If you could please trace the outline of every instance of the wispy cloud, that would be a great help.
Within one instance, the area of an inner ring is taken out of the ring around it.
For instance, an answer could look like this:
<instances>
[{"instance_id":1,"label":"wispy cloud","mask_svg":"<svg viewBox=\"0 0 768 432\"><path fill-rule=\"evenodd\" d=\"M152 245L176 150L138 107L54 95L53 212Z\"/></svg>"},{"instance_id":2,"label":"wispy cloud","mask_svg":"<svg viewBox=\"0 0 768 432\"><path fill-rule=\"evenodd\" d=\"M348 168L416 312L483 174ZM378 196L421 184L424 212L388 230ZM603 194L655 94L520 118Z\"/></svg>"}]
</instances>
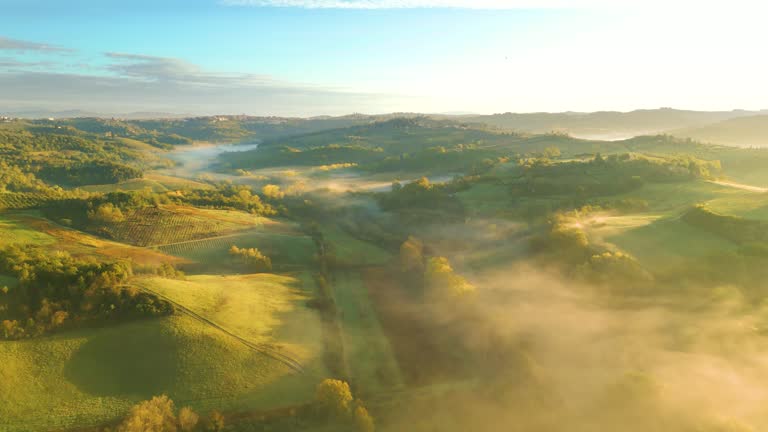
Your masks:
<instances>
[{"instance_id":1,"label":"wispy cloud","mask_svg":"<svg viewBox=\"0 0 768 432\"><path fill-rule=\"evenodd\" d=\"M42 52L72 52L73 50L63 47L47 44L13 39L0 36L0 50L16 51L21 52L39 51Z\"/></svg>"},{"instance_id":2,"label":"wispy cloud","mask_svg":"<svg viewBox=\"0 0 768 432\"><path fill-rule=\"evenodd\" d=\"M170 81L186 80L202 74L201 69L197 66L179 59L173 58L110 52L104 55L114 61L106 67L107 69L121 76L151 80Z\"/></svg>"},{"instance_id":3,"label":"wispy cloud","mask_svg":"<svg viewBox=\"0 0 768 432\"><path fill-rule=\"evenodd\" d=\"M60 110L78 109L93 112L108 113L151 110L202 114L225 113L245 113L269 115L290 115L343 114L352 106L373 112L383 112L395 102L389 95L355 92L345 89L295 82L282 81L266 75L211 71L178 58L110 52L103 54L107 62L78 66L79 70L91 69L93 74L73 73L57 67L44 68L38 64L0 56L0 106L17 110L41 108Z\"/></svg>"},{"instance_id":4,"label":"wispy cloud","mask_svg":"<svg viewBox=\"0 0 768 432\"><path fill-rule=\"evenodd\" d=\"M542 8L586 7L612 4L607 0L220 0L221 4L229 6L278 7L291 7L313 9L404 9L427 8L443 8L491 10Z\"/></svg>"},{"instance_id":5,"label":"wispy cloud","mask_svg":"<svg viewBox=\"0 0 768 432\"><path fill-rule=\"evenodd\" d=\"M205 70L198 66L178 58L153 56L123 53L109 52L104 55L113 61L105 68L117 76L152 82L161 82L212 87L265 86L281 86L280 82L269 76L264 75L241 73L229 73ZM287 84L292 88L298 84Z\"/></svg>"}]
</instances>

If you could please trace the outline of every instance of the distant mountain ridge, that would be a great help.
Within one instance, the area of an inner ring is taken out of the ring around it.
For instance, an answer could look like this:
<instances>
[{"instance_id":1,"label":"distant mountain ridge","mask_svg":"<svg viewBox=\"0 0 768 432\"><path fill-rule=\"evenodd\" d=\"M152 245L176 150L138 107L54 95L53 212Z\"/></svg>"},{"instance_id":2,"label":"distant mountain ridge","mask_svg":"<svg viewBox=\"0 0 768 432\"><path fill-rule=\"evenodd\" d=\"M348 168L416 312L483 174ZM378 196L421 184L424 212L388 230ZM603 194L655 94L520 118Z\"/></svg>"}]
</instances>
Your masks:
<instances>
[{"instance_id":1,"label":"distant mountain ridge","mask_svg":"<svg viewBox=\"0 0 768 432\"><path fill-rule=\"evenodd\" d=\"M71 110L48 110L42 109L16 110L4 111L0 109L0 116L4 116L27 119L39 119L52 118L59 119L82 118L117 118L129 120L180 118L193 117L189 114L185 114L161 112L142 112L120 113L99 113L75 109Z\"/></svg>"},{"instance_id":2,"label":"distant mountain ridge","mask_svg":"<svg viewBox=\"0 0 768 432\"><path fill-rule=\"evenodd\" d=\"M768 113L765 114L734 118L729 119L695 128L689 128L670 132L677 136L692 138L701 141L732 146L743 147L768 147Z\"/></svg>"},{"instance_id":3,"label":"distant mountain ridge","mask_svg":"<svg viewBox=\"0 0 768 432\"><path fill-rule=\"evenodd\" d=\"M720 144L744 147L755 146L768 147L768 110L756 111L737 110L729 111L698 111L662 108L636 110L628 112L606 111L591 112L529 113L502 113L489 115L443 114L424 114L409 112L400 112L373 115L357 113L339 116L290 117L276 116L226 115L196 116L174 113L150 112L136 112L124 114L100 114L79 110L54 111L50 110L36 110L0 112L0 116L27 118L48 118L76 120L80 123L88 118L95 123L116 118L121 121L136 122L136 126L157 129L198 139L234 139L252 137L261 139L286 135L285 129L298 127L303 133L403 118L409 119L416 118L454 121L465 124L484 125L503 130L532 134L563 133L579 138L615 141L642 135L668 134Z\"/></svg>"}]
</instances>

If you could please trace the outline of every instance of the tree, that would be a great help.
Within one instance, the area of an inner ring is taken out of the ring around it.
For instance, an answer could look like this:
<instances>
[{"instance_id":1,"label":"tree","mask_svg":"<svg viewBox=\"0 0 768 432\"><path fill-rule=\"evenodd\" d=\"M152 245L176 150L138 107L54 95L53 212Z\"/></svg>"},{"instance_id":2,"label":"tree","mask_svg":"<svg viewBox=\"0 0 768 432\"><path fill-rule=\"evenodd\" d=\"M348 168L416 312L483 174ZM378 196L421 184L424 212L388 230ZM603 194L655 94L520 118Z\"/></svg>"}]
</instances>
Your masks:
<instances>
[{"instance_id":1,"label":"tree","mask_svg":"<svg viewBox=\"0 0 768 432\"><path fill-rule=\"evenodd\" d=\"M125 218L120 208L111 203L106 203L101 205L94 211L88 212L88 216L92 221L102 223L115 223L124 221Z\"/></svg>"},{"instance_id":2,"label":"tree","mask_svg":"<svg viewBox=\"0 0 768 432\"><path fill-rule=\"evenodd\" d=\"M273 200L279 200L284 198L285 194L278 185L268 184L262 187L262 194L266 197Z\"/></svg>"},{"instance_id":3,"label":"tree","mask_svg":"<svg viewBox=\"0 0 768 432\"><path fill-rule=\"evenodd\" d=\"M253 266L256 271L264 271L268 272L272 270L272 263L270 258L262 253L256 248L240 248L233 244L229 250L229 254L234 257L239 258L245 265Z\"/></svg>"},{"instance_id":4,"label":"tree","mask_svg":"<svg viewBox=\"0 0 768 432\"><path fill-rule=\"evenodd\" d=\"M414 270L421 271L423 268L423 257L424 245L419 239L412 236L409 236L407 240L400 246L400 254L401 270L406 271Z\"/></svg>"},{"instance_id":5,"label":"tree","mask_svg":"<svg viewBox=\"0 0 768 432\"><path fill-rule=\"evenodd\" d=\"M177 422L174 413L174 403L167 395L154 396L151 400L142 402L132 408L128 416L118 428L117 432L177 432Z\"/></svg>"},{"instance_id":6,"label":"tree","mask_svg":"<svg viewBox=\"0 0 768 432\"><path fill-rule=\"evenodd\" d=\"M217 410L215 410L210 413L208 421L207 430L211 432L219 432L224 430L225 422L224 416Z\"/></svg>"},{"instance_id":7,"label":"tree","mask_svg":"<svg viewBox=\"0 0 768 432\"><path fill-rule=\"evenodd\" d=\"M469 295L475 292L476 288L463 277L455 273L448 259L444 257L432 257L427 261L427 265L425 271L425 280L427 295L434 300L447 300Z\"/></svg>"},{"instance_id":8,"label":"tree","mask_svg":"<svg viewBox=\"0 0 768 432\"><path fill-rule=\"evenodd\" d=\"M316 393L316 402L322 414L338 419L347 416L349 412L350 403L353 399L349 385L344 381L333 379L325 379L318 385Z\"/></svg>"},{"instance_id":9,"label":"tree","mask_svg":"<svg viewBox=\"0 0 768 432\"><path fill-rule=\"evenodd\" d=\"M192 409L188 407L184 407L179 410L178 419L179 426L181 430L185 432L189 432L194 431L199 421L199 415L192 410Z\"/></svg>"},{"instance_id":10,"label":"tree","mask_svg":"<svg viewBox=\"0 0 768 432\"><path fill-rule=\"evenodd\" d=\"M375 425L373 419L370 415L367 409L361 404L357 404L353 414L353 419L356 428L358 432L375 432Z\"/></svg>"},{"instance_id":11,"label":"tree","mask_svg":"<svg viewBox=\"0 0 768 432\"><path fill-rule=\"evenodd\" d=\"M375 432L375 426L374 421L365 407L361 400L354 400L349 386L346 382L334 379L325 379L318 385L316 395L316 406L320 415L337 425L342 427L346 430L351 427L358 432Z\"/></svg>"},{"instance_id":12,"label":"tree","mask_svg":"<svg viewBox=\"0 0 768 432\"><path fill-rule=\"evenodd\" d=\"M13 339L20 338L24 335L24 331L17 320L3 320L2 323L3 334L4 338L9 339Z\"/></svg>"},{"instance_id":13,"label":"tree","mask_svg":"<svg viewBox=\"0 0 768 432\"><path fill-rule=\"evenodd\" d=\"M556 146L549 146L544 150L543 155L545 158L552 159L556 159L560 157L561 153L560 149Z\"/></svg>"}]
</instances>

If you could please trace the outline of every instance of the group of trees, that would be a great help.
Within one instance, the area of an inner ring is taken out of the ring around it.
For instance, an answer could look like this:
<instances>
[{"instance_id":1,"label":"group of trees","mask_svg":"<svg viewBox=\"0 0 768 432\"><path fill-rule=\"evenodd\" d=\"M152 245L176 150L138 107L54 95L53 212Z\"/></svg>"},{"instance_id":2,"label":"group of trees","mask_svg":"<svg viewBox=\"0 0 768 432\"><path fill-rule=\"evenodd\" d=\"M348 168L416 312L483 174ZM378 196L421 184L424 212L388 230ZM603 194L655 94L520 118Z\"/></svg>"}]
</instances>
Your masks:
<instances>
[{"instance_id":1,"label":"group of trees","mask_svg":"<svg viewBox=\"0 0 768 432\"><path fill-rule=\"evenodd\" d=\"M400 246L400 268L410 284L421 285L426 300L435 303L453 302L459 298L474 295L476 287L460 275L455 272L448 258L440 256L429 256L422 241L416 237L411 236Z\"/></svg>"},{"instance_id":2,"label":"group of trees","mask_svg":"<svg viewBox=\"0 0 768 432\"><path fill-rule=\"evenodd\" d=\"M626 289L634 290L633 293L639 293L651 286L654 278L634 257L626 253L606 249L605 245L591 242L581 221L589 219L595 212L604 211L597 207L586 206L572 211L560 211L551 215L536 236L532 237L530 244L531 250L536 256L553 261L564 267L574 278L608 288L613 293Z\"/></svg>"},{"instance_id":3,"label":"group of trees","mask_svg":"<svg viewBox=\"0 0 768 432\"><path fill-rule=\"evenodd\" d=\"M464 220L464 207L453 194L465 186L461 181L433 184L425 176L414 181L404 184L397 182L393 183L391 191L387 193L379 193L376 197L380 206L383 210L396 212L405 217L409 217L409 222L430 222Z\"/></svg>"},{"instance_id":4,"label":"group of trees","mask_svg":"<svg viewBox=\"0 0 768 432\"><path fill-rule=\"evenodd\" d=\"M220 432L224 430L224 417L219 411L213 411L207 418L202 418L189 407L184 407L176 411L174 402L165 394L140 403L132 407L127 417L115 428L114 432ZM103 432L111 432L111 428L106 428Z\"/></svg>"},{"instance_id":5,"label":"group of trees","mask_svg":"<svg viewBox=\"0 0 768 432\"><path fill-rule=\"evenodd\" d=\"M269 204L264 202L259 194L255 193L249 186L243 185L235 185L228 183L220 183L213 189L193 189L180 191L169 195L171 201L180 204L187 204L200 207L219 208L228 208L240 210L264 216L272 216L278 214L278 210Z\"/></svg>"},{"instance_id":6,"label":"group of trees","mask_svg":"<svg viewBox=\"0 0 768 432\"><path fill-rule=\"evenodd\" d=\"M629 153L615 154L604 157L599 154L589 161L580 161L553 163L538 161L532 163L526 159L520 176L510 183L512 194L519 196L550 196L557 195L583 198L619 194L634 190L646 183L677 182L701 178L713 178L720 174L721 169L719 161L707 161L688 156L660 157L650 157Z\"/></svg>"},{"instance_id":7,"label":"group of trees","mask_svg":"<svg viewBox=\"0 0 768 432\"><path fill-rule=\"evenodd\" d=\"M89 210L87 214L89 219L94 222L100 224L108 224L121 222L125 220L125 216L120 208L109 202L97 206L95 209Z\"/></svg>"},{"instance_id":8,"label":"group of trees","mask_svg":"<svg viewBox=\"0 0 768 432\"><path fill-rule=\"evenodd\" d=\"M37 192L47 190L48 186L41 180L36 177L33 173L23 170L17 166L8 164L8 163L0 159L0 192Z\"/></svg>"},{"instance_id":9,"label":"group of trees","mask_svg":"<svg viewBox=\"0 0 768 432\"><path fill-rule=\"evenodd\" d=\"M12 174L29 188L32 179L24 179L18 174L32 175L48 183L49 187L60 186L78 186L90 184L114 183L142 176L143 156L116 142L102 140L71 127L56 127L48 125L31 125L25 129L0 129L0 156L5 165L16 168ZM42 187L38 184L34 184L36 190Z\"/></svg>"},{"instance_id":10,"label":"group of trees","mask_svg":"<svg viewBox=\"0 0 768 432\"><path fill-rule=\"evenodd\" d=\"M235 245L232 245L229 250L229 255L239 260L244 265L257 272L270 272L272 269L272 264L271 259L256 248L241 248Z\"/></svg>"},{"instance_id":11,"label":"group of trees","mask_svg":"<svg viewBox=\"0 0 768 432\"><path fill-rule=\"evenodd\" d=\"M143 174L142 170L125 164L102 160L92 160L88 161L78 161L65 163L58 165L50 165L42 167L39 172L39 177L53 184L72 186L78 186L98 184L109 184L118 183L130 179L141 178Z\"/></svg>"},{"instance_id":12,"label":"group of trees","mask_svg":"<svg viewBox=\"0 0 768 432\"><path fill-rule=\"evenodd\" d=\"M350 387L346 382L335 379L325 379L317 387L314 401L302 407L282 411L279 415L261 419L265 422L265 427L269 428L268 422L287 420L294 426L298 424L331 427L338 432L375 432L375 423L362 401L353 397ZM216 409L207 416L201 416L188 406L177 410L173 401L167 395L160 395L139 403L132 407L126 417L114 428L105 428L102 432L222 432L225 427L225 417Z\"/></svg>"},{"instance_id":13,"label":"group of trees","mask_svg":"<svg viewBox=\"0 0 768 432\"><path fill-rule=\"evenodd\" d=\"M171 304L148 293L139 291L127 285L132 273L131 264L123 261L104 262L75 258L65 252L58 251L50 252L41 247L13 245L0 250L0 274L11 275L19 281L16 285L0 291L0 319L4 338L15 339L37 336L69 324L73 326L89 321L119 320L164 315L174 312Z\"/></svg>"},{"instance_id":14,"label":"group of trees","mask_svg":"<svg viewBox=\"0 0 768 432\"><path fill-rule=\"evenodd\" d=\"M327 422L333 423L347 430L352 430L356 432L375 432L375 426L374 421L362 401L354 398L347 382L335 379L325 379L317 386L315 401L315 407L320 418Z\"/></svg>"},{"instance_id":15,"label":"group of trees","mask_svg":"<svg viewBox=\"0 0 768 432\"><path fill-rule=\"evenodd\" d=\"M182 190L170 193L147 190L135 191L121 191L77 197L66 197L49 201L43 207L44 214L53 220L62 221L77 228L98 233L101 226L122 222L129 211L152 206L155 207L166 204L173 204L222 209L235 209L265 216L271 216L278 213L277 209L264 201L247 186L236 186L229 184L220 184L213 189L200 189Z\"/></svg>"},{"instance_id":16,"label":"group of trees","mask_svg":"<svg viewBox=\"0 0 768 432\"><path fill-rule=\"evenodd\" d=\"M392 172L403 171L407 172L430 171L438 168L443 172L461 172L477 174L487 171L505 158L496 157L494 153L481 149L475 144L460 144L452 147L438 146L387 157L361 167L373 172Z\"/></svg>"}]
</instances>

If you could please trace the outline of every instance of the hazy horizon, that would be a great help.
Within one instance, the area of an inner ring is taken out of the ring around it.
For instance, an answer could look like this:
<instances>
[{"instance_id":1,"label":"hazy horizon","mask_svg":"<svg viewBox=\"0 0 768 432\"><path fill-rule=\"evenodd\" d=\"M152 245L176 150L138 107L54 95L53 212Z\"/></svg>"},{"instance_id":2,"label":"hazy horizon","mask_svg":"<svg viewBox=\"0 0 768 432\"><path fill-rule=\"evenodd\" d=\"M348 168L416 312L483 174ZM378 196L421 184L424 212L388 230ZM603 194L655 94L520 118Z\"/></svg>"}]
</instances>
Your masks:
<instances>
[{"instance_id":1,"label":"hazy horizon","mask_svg":"<svg viewBox=\"0 0 768 432\"><path fill-rule=\"evenodd\" d=\"M41 110L78 110L103 113L160 112L191 114L237 114L291 116L341 115L355 112L378 113L405 112L441 113L564 112L625 111L666 106L698 111L763 110L768 90L761 82L768 71L768 63L759 53L768 31L760 21L766 6L754 1L740 1L726 9L724 1L702 5L684 0L668 6L660 2L548 1L370 0L332 1L310 0L229 1L207 0L151 2L72 0L58 2L6 0L0 18L0 108L10 111Z\"/></svg>"},{"instance_id":2,"label":"hazy horizon","mask_svg":"<svg viewBox=\"0 0 768 432\"><path fill-rule=\"evenodd\" d=\"M241 116L252 117L267 117L307 119L328 117L337 118L354 116L373 117L396 116L400 115L460 117L487 117L492 116L515 115L527 116L532 115L575 115L573 116L604 114L629 114L643 112L663 112L720 113L742 113L747 116L768 114L768 109L761 109L749 110L738 108L723 110L691 110L683 108L665 107L632 109L623 111L617 110L578 111L571 110L563 111L542 111L466 112L429 112L407 111L367 112L346 112L338 114L279 115L275 114L257 114L245 112L219 112L215 111L194 113L188 112L170 112L145 110L141 111L121 112L88 111L75 108L55 110L41 107L15 110L0 108L0 116L6 116L30 119L43 119L57 115L61 118L82 118L86 117L107 118L146 119L172 118L214 117L218 116L231 117Z\"/></svg>"}]
</instances>

